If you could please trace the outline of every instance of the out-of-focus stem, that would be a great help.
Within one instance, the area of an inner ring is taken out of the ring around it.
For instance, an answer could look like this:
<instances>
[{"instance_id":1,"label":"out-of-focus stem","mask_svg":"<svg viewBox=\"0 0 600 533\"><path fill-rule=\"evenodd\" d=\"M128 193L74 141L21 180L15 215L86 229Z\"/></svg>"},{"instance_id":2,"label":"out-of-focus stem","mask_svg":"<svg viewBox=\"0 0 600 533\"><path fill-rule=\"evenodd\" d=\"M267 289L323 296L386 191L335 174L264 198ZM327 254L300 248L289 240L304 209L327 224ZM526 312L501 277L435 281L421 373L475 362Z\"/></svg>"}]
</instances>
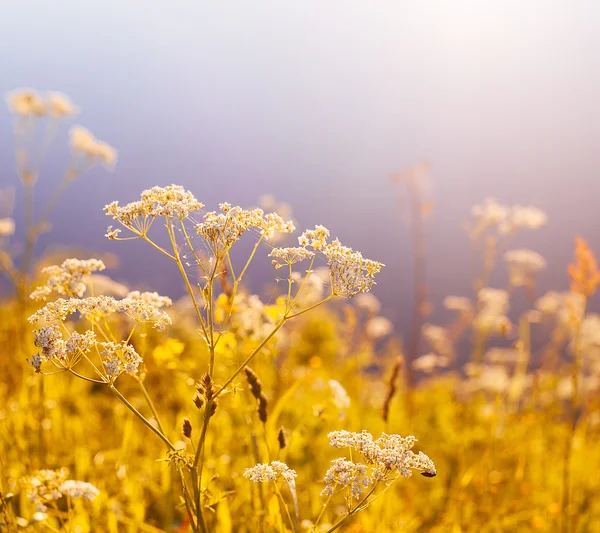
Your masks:
<instances>
[{"instance_id":1,"label":"out-of-focus stem","mask_svg":"<svg viewBox=\"0 0 600 533\"><path fill-rule=\"evenodd\" d=\"M412 321L407 353L406 378L409 389L414 383L414 378L412 362L419 357L421 341L421 332L423 324L424 311L427 303L426 274L426 256L425 235L423 223L422 206L418 180L410 179L408 183L409 200L411 213L412 249L413 259L413 290Z\"/></svg>"},{"instance_id":2,"label":"out-of-focus stem","mask_svg":"<svg viewBox=\"0 0 600 533\"><path fill-rule=\"evenodd\" d=\"M568 533L572 532L572 510L570 509L571 499L571 461L574 437L577 424L577 411L579 403L580 374L582 363L579 348L579 342L581 331L587 308L587 298L586 298L573 340L573 355L574 361L572 367L572 382L573 390L570 404L569 423L565 449L563 475L561 519L562 523L561 531Z\"/></svg>"}]
</instances>

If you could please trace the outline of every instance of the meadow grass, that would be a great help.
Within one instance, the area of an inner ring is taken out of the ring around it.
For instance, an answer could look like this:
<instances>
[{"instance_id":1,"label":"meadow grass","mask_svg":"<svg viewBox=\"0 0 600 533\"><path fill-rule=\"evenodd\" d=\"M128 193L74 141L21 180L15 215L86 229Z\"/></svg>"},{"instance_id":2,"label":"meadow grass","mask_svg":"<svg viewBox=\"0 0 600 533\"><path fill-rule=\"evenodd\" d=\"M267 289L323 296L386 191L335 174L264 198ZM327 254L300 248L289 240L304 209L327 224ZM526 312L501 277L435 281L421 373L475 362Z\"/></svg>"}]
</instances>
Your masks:
<instances>
[{"instance_id":1,"label":"meadow grass","mask_svg":"<svg viewBox=\"0 0 600 533\"><path fill-rule=\"evenodd\" d=\"M71 163L46 206L36 213L33 198L44 154L62 121L78 111L63 94L16 90L7 100L14 117L17 169L25 204L25 241L20 249L14 246L15 223L10 213L0 220L0 267L11 284L0 310L0 531L121 532L401 532L600 531L598 466L600 319L587 305L600 280L594 255L583 239L577 239L574 260L565 270L571 288L536 298L536 277L546 266L544 258L532 250L510 248L516 234L544 226L547 216L533 206L507 206L491 199L473 207L467 233L482 259L480 273L473 281L473 297L449 296L443 303L451 319L444 325L431 324L424 276L415 282L413 329L405 344L396 335L370 290L382 265L341 244L321 225L300 234L294 247L281 238L295 231L293 222L277 213L222 204L211 212L189 191L175 185L148 189L135 202L105 206L112 223L106 232L120 254L127 253L127 240L138 239L171 262L169 274L186 286L187 296L177 301L112 281L103 258L78 259L35 250L39 235L50 230L51 215L65 189L95 164L113 168L117 151L79 126L70 130ZM432 210L421 194L428 167L421 165L393 179L409 192L416 269L426 266L423 219ZM270 257L276 292L267 297L252 293L245 281L259 254ZM510 284L502 288L488 287L494 271L506 267ZM510 302L521 291L530 299L527 308L516 314Z\"/></svg>"}]
</instances>

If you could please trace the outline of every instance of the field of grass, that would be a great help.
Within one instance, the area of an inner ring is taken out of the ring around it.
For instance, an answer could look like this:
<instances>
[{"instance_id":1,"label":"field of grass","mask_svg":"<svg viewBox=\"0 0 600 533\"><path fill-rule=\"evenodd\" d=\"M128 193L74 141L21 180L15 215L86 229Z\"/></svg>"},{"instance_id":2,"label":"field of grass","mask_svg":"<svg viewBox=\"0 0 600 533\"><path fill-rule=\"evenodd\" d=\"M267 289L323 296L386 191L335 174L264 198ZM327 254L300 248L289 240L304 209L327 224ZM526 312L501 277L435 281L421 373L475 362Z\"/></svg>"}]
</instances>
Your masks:
<instances>
[{"instance_id":1,"label":"field of grass","mask_svg":"<svg viewBox=\"0 0 600 533\"><path fill-rule=\"evenodd\" d=\"M444 302L427 302L422 280L415 280L414 327L409 339L399 339L370 290L383 266L338 243L322 225L299 233L282 216L221 204L216 212L202 205L190 192L171 185L145 190L134 203L106 205L109 240L141 239L172 262L168 275L185 285L189 295L177 301L115 282L101 257L94 259L42 253L35 246L39 236L50 228L52 213L64 188L94 165L115 166L116 152L80 126L70 131L71 164L45 208L32 210L39 164L58 124L77 111L65 96L21 91L7 97L14 116L19 195L25 201L25 243L15 243L15 223L9 211L0 218L0 269L10 284L0 308L0 531L12 532L312 532L600 532L600 404L600 318L587 305L600 280L594 253L582 239L577 239L572 264L564 265L566 290L535 296L536 274L546 266L543 258L531 250L510 248L513 235L524 231L535 244L535 229L545 224L546 215L532 206L506 206L489 199L473 208L467 234L481 254L481 273L473 282L473 298L449 295ZM426 170L422 165L395 179L412 197L415 264L423 261L420 220L431 210L418 194ZM252 293L244 279L258 254L269 255L279 291L274 297ZM431 304L447 307L448 323L434 325L427 321ZM492 271L509 268L509 287L489 288ZM510 304L514 294L529 297L528 307L517 314ZM13 192L1 190L3 207L10 206ZM115 243L115 254L127 254L127 242ZM250 243L246 257L236 252L242 240Z\"/></svg>"}]
</instances>

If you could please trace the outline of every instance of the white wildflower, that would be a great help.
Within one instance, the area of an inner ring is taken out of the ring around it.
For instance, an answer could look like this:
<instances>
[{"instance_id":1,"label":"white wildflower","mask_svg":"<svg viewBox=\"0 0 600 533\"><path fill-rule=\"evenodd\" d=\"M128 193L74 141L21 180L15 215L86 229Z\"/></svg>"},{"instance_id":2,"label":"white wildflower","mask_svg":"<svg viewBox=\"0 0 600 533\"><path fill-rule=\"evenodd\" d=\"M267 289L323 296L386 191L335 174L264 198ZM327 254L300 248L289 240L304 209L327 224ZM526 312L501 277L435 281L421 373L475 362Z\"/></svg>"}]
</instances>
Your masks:
<instances>
[{"instance_id":1,"label":"white wildflower","mask_svg":"<svg viewBox=\"0 0 600 533\"><path fill-rule=\"evenodd\" d=\"M356 295L360 292L368 292L375 283L374 278L384 265L379 262L363 258L362 254L344 246L337 239L332 242L325 245L323 252L327 259L330 271L332 288L334 294L338 296L352 297Z\"/></svg>"},{"instance_id":2,"label":"white wildflower","mask_svg":"<svg viewBox=\"0 0 600 533\"><path fill-rule=\"evenodd\" d=\"M365 324L365 332L368 337L374 340L382 338L387 336L391 334L393 329L392 321L384 317L378 316L369 319Z\"/></svg>"},{"instance_id":3,"label":"white wildflower","mask_svg":"<svg viewBox=\"0 0 600 533\"><path fill-rule=\"evenodd\" d=\"M11 218L0 218L0 237L4 237L13 235L15 231L15 221Z\"/></svg>"},{"instance_id":4,"label":"white wildflower","mask_svg":"<svg viewBox=\"0 0 600 533\"><path fill-rule=\"evenodd\" d=\"M244 477L254 482L265 482L276 481L280 477L290 484L294 483L297 474L294 470L289 468L286 464L280 461L272 461L271 463L265 464L259 463L251 468L247 468L244 473Z\"/></svg>"},{"instance_id":5,"label":"white wildflower","mask_svg":"<svg viewBox=\"0 0 600 533\"><path fill-rule=\"evenodd\" d=\"M60 490L63 494L73 498L81 498L92 501L101 492L93 485L87 482L72 480L67 480L60 486Z\"/></svg>"},{"instance_id":6,"label":"white wildflower","mask_svg":"<svg viewBox=\"0 0 600 533\"><path fill-rule=\"evenodd\" d=\"M526 249L518 249L508 251L503 255L508 264L509 274L511 284L516 287L527 286L532 286L536 274L537 274L546 267L546 261L539 253Z\"/></svg>"},{"instance_id":7,"label":"white wildflower","mask_svg":"<svg viewBox=\"0 0 600 533\"><path fill-rule=\"evenodd\" d=\"M117 150L104 142L98 141L90 131L80 126L73 126L70 130L70 147L74 160L82 163L88 166L97 164L101 164L108 170L113 170L117 160Z\"/></svg>"},{"instance_id":8,"label":"white wildflower","mask_svg":"<svg viewBox=\"0 0 600 533\"><path fill-rule=\"evenodd\" d=\"M55 293L60 295L75 296L81 297L85 292L87 287L84 279L93 272L101 271L106 268L103 262L97 259L82 260L76 259L67 259L60 265L55 265L43 268L41 272L49 276L45 285L38 287L31 293L30 298L37 300L45 300L50 294Z\"/></svg>"},{"instance_id":9,"label":"white wildflower","mask_svg":"<svg viewBox=\"0 0 600 533\"><path fill-rule=\"evenodd\" d=\"M328 383L332 393L333 404L334 403L338 409L343 410L350 408L351 401L344 387L336 380L331 379Z\"/></svg>"},{"instance_id":10,"label":"white wildflower","mask_svg":"<svg viewBox=\"0 0 600 533\"><path fill-rule=\"evenodd\" d=\"M332 460L332 466L328 469L324 478L326 486L321 493L322 496L329 496L334 494L337 489L348 488L352 497L356 499L359 498L364 489L375 482L368 474L368 469L366 465L360 463L356 463L342 458Z\"/></svg>"}]
</instances>

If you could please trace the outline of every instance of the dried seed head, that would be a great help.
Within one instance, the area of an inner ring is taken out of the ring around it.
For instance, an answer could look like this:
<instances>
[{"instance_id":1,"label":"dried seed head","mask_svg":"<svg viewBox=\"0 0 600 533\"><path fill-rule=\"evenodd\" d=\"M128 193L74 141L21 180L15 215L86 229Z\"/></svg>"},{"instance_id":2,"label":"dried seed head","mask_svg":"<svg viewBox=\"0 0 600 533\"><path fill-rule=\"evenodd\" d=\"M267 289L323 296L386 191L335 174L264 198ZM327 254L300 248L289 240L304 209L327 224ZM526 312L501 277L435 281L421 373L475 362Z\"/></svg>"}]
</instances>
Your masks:
<instances>
[{"instance_id":1,"label":"dried seed head","mask_svg":"<svg viewBox=\"0 0 600 533\"><path fill-rule=\"evenodd\" d=\"M277 436L279 447L280 449L284 449L288 447L288 444L287 433L283 427L281 427L278 432L278 436Z\"/></svg>"},{"instance_id":2,"label":"dried seed head","mask_svg":"<svg viewBox=\"0 0 600 533\"><path fill-rule=\"evenodd\" d=\"M261 422L266 423L268 418L267 409L268 402L265 396L261 394L261 395L258 399L258 410L257 408L259 418Z\"/></svg>"},{"instance_id":3,"label":"dried seed head","mask_svg":"<svg viewBox=\"0 0 600 533\"><path fill-rule=\"evenodd\" d=\"M196 385L196 389L200 395L204 397L207 401L214 397L216 390L214 386L214 382L211 376L207 372L201 377L199 382Z\"/></svg>"},{"instance_id":4,"label":"dried seed head","mask_svg":"<svg viewBox=\"0 0 600 533\"><path fill-rule=\"evenodd\" d=\"M193 401L194 401L195 406L199 409L201 409L203 406L205 401L203 396L199 393L197 393L194 397Z\"/></svg>"},{"instance_id":5,"label":"dried seed head","mask_svg":"<svg viewBox=\"0 0 600 533\"><path fill-rule=\"evenodd\" d=\"M404 360L402 356L398 356L396 360L389 380L385 399L382 411L382 417L385 422L387 422L389 417L389 410L392 399L397 389L396 382L404 363Z\"/></svg>"},{"instance_id":6,"label":"dried seed head","mask_svg":"<svg viewBox=\"0 0 600 533\"><path fill-rule=\"evenodd\" d=\"M218 406L218 402L216 398L212 401L211 408L210 417L214 416L214 415L216 412Z\"/></svg>"},{"instance_id":7,"label":"dried seed head","mask_svg":"<svg viewBox=\"0 0 600 533\"><path fill-rule=\"evenodd\" d=\"M184 419L182 424L182 428L183 434L186 438L191 439L192 431L192 427L191 423L188 419Z\"/></svg>"},{"instance_id":8,"label":"dried seed head","mask_svg":"<svg viewBox=\"0 0 600 533\"><path fill-rule=\"evenodd\" d=\"M259 401L262 394L262 385L257 375L250 367L246 367L244 370L246 377L251 388L251 392L254 397Z\"/></svg>"}]
</instances>

